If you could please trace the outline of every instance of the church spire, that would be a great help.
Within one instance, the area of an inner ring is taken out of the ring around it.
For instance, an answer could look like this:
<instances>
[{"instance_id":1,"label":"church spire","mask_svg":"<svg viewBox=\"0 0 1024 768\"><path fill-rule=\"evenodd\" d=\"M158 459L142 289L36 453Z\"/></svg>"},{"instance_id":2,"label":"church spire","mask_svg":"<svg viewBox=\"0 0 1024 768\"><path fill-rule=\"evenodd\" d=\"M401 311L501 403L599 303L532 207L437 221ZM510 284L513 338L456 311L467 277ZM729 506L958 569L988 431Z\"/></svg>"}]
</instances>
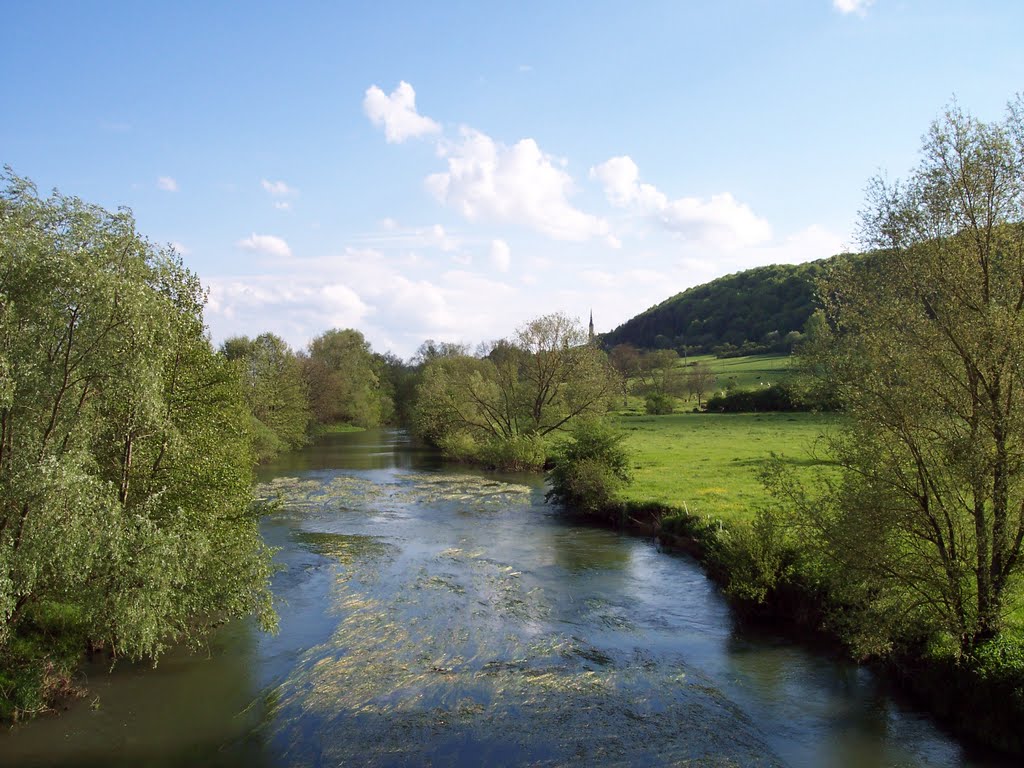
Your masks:
<instances>
[{"instance_id":1,"label":"church spire","mask_svg":"<svg viewBox=\"0 0 1024 768\"><path fill-rule=\"evenodd\" d=\"M592 308L590 312L589 328L588 341L593 342L595 338L594 324L593 317L593 313Z\"/></svg>"}]
</instances>

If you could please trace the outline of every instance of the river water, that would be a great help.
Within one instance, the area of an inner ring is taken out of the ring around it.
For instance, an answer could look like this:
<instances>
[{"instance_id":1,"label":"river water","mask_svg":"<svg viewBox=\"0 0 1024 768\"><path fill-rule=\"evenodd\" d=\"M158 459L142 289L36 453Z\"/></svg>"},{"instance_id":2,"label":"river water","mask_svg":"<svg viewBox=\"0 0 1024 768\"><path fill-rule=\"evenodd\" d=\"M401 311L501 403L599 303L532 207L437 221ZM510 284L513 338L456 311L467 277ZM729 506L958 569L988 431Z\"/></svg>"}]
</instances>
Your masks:
<instances>
[{"instance_id":1,"label":"river water","mask_svg":"<svg viewBox=\"0 0 1024 768\"><path fill-rule=\"evenodd\" d=\"M151 665L96 665L86 670L90 694L63 713L0 732L0 765L147 766L523 765L896 766L1006 766L1012 763L971 751L950 737L865 670L772 636L737 628L720 595L692 559L660 551L650 540L572 524L543 503L543 487L538 477L487 474L443 465L433 453L412 449L401 433L382 430L335 436L262 470L260 494L281 500L279 509L265 518L262 529L283 568L273 580L281 622L278 635L263 635L249 621L226 625L200 652L175 651Z\"/></svg>"}]
</instances>

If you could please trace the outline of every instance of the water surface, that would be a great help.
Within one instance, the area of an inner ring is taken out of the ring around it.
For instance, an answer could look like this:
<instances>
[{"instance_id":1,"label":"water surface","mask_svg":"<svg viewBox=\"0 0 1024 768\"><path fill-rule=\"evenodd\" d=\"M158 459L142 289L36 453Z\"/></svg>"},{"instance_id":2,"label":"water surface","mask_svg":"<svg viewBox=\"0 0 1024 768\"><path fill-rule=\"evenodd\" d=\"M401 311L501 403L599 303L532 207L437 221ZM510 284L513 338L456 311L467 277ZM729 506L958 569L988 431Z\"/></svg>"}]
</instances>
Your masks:
<instances>
[{"instance_id":1,"label":"water surface","mask_svg":"<svg viewBox=\"0 0 1024 768\"><path fill-rule=\"evenodd\" d=\"M198 653L177 649L157 665L97 665L87 670L91 695L58 717L41 719L0 734L2 765L201 765L246 766L421 765L998 766L1010 763L969 751L897 697L867 671L774 637L738 629L719 594L691 559L661 552L652 541L568 522L543 503L543 486L534 476L497 475L444 466L432 452L413 449L399 432L377 431L333 436L262 471L258 493L281 503L262 525L283 569L273 581L281 619L280 634L266 636L244 621L226 626Z\"/></svg>"}]
</instances>

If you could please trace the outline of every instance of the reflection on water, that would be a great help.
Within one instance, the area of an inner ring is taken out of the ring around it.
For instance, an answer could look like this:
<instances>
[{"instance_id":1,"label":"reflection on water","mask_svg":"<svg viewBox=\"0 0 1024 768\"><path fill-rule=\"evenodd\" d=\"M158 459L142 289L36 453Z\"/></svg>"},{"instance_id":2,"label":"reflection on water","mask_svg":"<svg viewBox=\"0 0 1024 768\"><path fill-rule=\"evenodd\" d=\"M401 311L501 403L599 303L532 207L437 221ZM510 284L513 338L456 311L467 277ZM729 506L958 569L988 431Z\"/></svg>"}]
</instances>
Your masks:
<instances>
[{"instance_id":1,"label":"reflection on water","mask_svg":"<svg viewBox=\"0 0 1024 768\"><path fill-rule=\"evenodd\" d=\"M229 624L199 655L177 650L153 669L128 666L88 671L96 706L80 701L59 718L43 719L0 735L2 764L327 766L340 765L834 765L1000 765L971 755L888 695L870 673L777 640L735 630L725 604L693 562L659 552L651 542L566 522L542 504L543 489L535 476L499 476L444 466L428 451L410 449L400 432L368 432L334 437L262 471L258 494L281 501L262 526L284 569L274 580L282 626L278 636L261 635L248 623Z\"/></svg>"}]
</instances>

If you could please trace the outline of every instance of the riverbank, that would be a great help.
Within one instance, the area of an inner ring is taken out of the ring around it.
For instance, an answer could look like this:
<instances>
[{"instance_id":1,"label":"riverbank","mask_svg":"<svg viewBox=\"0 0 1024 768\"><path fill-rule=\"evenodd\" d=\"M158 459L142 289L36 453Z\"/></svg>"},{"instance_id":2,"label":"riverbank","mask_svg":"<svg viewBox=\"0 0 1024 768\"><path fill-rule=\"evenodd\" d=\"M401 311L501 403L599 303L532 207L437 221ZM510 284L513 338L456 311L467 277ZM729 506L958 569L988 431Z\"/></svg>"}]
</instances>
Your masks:
<instances>
[{"instance_id":1,"label":"riverbank","mask_svg":"<svg viewBox=\"0 0 1024 768\"><path fill-rule=\"evenodd\" d=\"M634 452L635 482L605 514L610 523L634 532L657 536L664 546L691 554L720 587L743 618L777 627L800 639L824 640L850 655L836 630L849 613L819 581L800 572L797 553L781 541L767 542L750 528L756 512L768 499L756 475L759 464L775 453L808 482L831 465L820 452L821 436L838 425L837 416L806 414L681 414L667 417L619 416L619 425L629 433L627 444ZM988 644L975 657L962 659L924 649L909 649L889 658L868 660L957 734L1015 755L1024 754L1024 648L1013 634Z\"/></svg>"}]
</instances>

